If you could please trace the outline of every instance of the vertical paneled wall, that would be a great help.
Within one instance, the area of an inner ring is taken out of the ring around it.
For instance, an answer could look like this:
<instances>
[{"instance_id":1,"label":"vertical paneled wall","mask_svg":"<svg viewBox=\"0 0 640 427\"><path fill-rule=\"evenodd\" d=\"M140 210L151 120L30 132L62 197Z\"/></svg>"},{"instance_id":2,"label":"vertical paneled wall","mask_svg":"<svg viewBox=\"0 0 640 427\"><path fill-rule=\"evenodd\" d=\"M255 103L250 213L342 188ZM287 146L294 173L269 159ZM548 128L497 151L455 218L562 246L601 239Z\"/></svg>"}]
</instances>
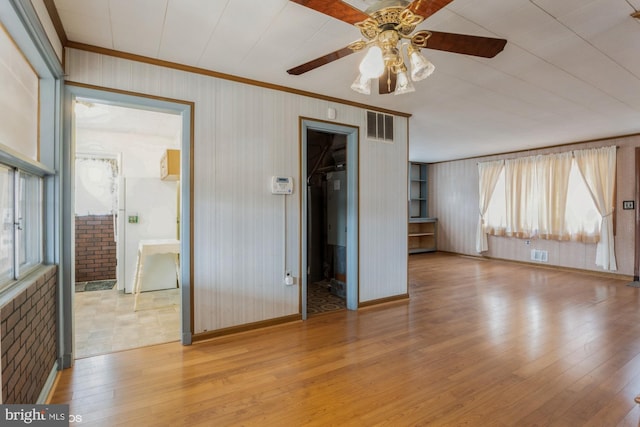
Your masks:
<instances>
[{"instance_id":1,"label":"vertical paneled wall","mask_svg":"<svg viewBox=\"0 0 640 427\"><path fill-rule=\"evenodd\" d=\"M93 53L69 49L66 62L69 81L195 102L194 167L194 300L195 334L299 313L299 286L284 286L283 260L286 252L286 267L299 280L300 236L300 165L299 117L325 120L328 106L337 109L337 123L365 128L365 110L297 95ZM396 118L397 140L393 145L366 141L361 133L359 150L360 186L360 301L405 294L407 289L406 205L407 151L406 118ZM272 175L294 176L294 195L276 197L269 192L269 180Z\"/></svg>"},{"instance_id":2,"label":"vertical paneled wall","mask_svg":"<svg viewBox=\"0 0 640 427\"><path fill-rule=\"evenodd\" d=\"M496 156L439 163L431 165L429 169L429 187L431 213L439 219L438 250L470 255L477 255L475 248L475 238L478 219L478 178L477 163L481 161L566 151L614 145L618 146L617 161L617 194L615 250L619 275L633 275L634 259L634 210L622 210L622 200L635 200L635 147L640 145L640 135L539 150L533 150L525 153ZM489 236L489 251L482 255L498 258L527 262L531 262L531 249L540 249L548 251L548 265L597 271L601 269L595 265L596 245L571 242L561 242L538 239L532 239L530 245L526 245L523 239Z\"/></svg>"},{"instance_id":3,"label":"vertical paneled wall","mask_svg":"<svg viewBox=\"0 0 640 427\"><path fill-rule=\"evenodd\" d=\"M396 142L392 144L381 142L365 141L361 144L360 163L360 225L359 244L361 261L360 266L360 301L364 302L407 293L407 261L399 262L398 258L407 256L407 240L408 204L407 185L408 173L406 167L408 154L401 141L407 138L407 120L396 119L394 129ZM376 258L375 264L368 261ZM404 161L405 167L400 167Z\"/></svg>"}]
</instances>

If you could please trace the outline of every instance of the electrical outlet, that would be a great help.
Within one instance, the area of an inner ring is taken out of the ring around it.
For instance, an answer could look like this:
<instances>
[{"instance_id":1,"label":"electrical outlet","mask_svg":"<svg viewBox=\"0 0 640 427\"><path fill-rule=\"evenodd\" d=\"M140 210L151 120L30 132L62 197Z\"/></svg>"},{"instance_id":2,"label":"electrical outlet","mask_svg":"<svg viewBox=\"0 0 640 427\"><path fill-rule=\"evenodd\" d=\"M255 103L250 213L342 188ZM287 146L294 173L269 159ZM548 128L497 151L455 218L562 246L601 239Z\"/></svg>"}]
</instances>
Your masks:
<instances>
[{"instance_id":1,"label":"electrical outlet","mask_svg":"<svg viewBox=\"0 0 640 427\"><path fill-rule=\"evenodd\" d=\"M525 245L529 246L531 243L531 241L529 240L525 240Z\"/></svg>"},{"instance_id":2,"label":"electrical outlet","mask_svg":"<svg viewBox=\"0 0 640 427\"><path fill-rule=\"evenodd\" d=\"M291 272L289 271L288 270L285 274L284 284L290 286L295 284L295 282L294 277L293 277Z\"/></svg>"},{"instance_id":3,"label":"electrical outlet","mask_svg":"<svg viewBox=\"0 0 640 427\"><path fill-rule=\"evenodd\" d=\"M623 201L623 209L626 210L632 210L635 208L634 204L635 206L634 200L626 200L628 201Z\"/></svg>"}]
</instances>

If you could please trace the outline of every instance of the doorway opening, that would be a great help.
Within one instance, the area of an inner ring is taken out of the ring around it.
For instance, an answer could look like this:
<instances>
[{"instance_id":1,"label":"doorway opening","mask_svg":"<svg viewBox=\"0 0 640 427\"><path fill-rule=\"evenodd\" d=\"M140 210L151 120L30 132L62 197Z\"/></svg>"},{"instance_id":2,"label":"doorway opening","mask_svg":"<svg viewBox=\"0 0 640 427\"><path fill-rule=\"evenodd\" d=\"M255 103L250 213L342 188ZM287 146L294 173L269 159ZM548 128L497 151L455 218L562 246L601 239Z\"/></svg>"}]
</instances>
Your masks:
<instances>
[{"instance_id":1,"label":"doorway opening","mask_svg":"<svg viewBox=\"0 0 640 427\"><path fill-rule=\"evenodd\" d=\"M80 358L181 339L180 240L179 234L181 209L179 161L182 138L182 118L179 114L106 103L96 99L76 97L74 103L73 137L75 149L73 159L75 174L75 280L74 307L75 357Z\"/></svg>"},{"instance_id":2,"label":"doorway opening","mask_svg":"<svg viewBox=\"0 0 640 427\"><path fill-rule=\"evenodd\" d=\"M357 306L358 280L357 213L357 128L326 123L303 120L302 165L305 190L302 197L303 209L303 260L302 295L302 309L303 319L310 315L345 309L355 310Z\"/></svg>"}]
</instances>

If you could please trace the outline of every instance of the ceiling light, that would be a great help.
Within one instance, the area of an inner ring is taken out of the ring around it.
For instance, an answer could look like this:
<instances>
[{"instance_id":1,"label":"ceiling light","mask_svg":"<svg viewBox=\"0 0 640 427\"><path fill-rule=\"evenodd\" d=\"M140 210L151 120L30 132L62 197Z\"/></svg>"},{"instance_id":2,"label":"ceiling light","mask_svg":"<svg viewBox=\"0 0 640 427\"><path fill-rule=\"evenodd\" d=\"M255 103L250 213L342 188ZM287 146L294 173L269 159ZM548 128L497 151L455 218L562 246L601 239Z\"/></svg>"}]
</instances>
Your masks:
<instances>
[{"instance_id":1,"label":"ceiling light","mask_svg":"<svg viewBox=\"0 0 640 427\"><path fill-rule=\"evenodd\" d=\"M397 95L413 92L415 91L415 89L408 75L407 76L406 67L405 69L398 72L396 77L397 79L394 94Z\"/></svg>"},{"instance_id":2,"label":"ceiling light","mask_svg":"<svg viewBox=\"0 0 640 427\"><path fill-rule=\"evenodd\" d=\"M412 44L408 48L408 53L410 61L411 67L411 77L413 81L419 81L424 79L432 74L436 67L425 57L420 53L419 49L416 49Z\"/></svg>"},{"instance_id":3,"label":"ceiling light","mask_svg":"<svg viewBox=\"0 0 640 427\"><path fill-rule=\"evenodd\" d=\"M360 40L349 45L350 49L357 51L369 48L359 67L360 74L351 87L355 91L366 94L370 94L371 78L383 78L390 82L396 80L394 94L401 94L416 91L411 81L420 81L432 74L436 67L420 53L420 49L426 47L427 41L432 34L427 31L420 31L413 33L416 26L423 21L422 17L403 7L395 6L381 9L371 14L371 18L355 24L360 30L366 40ZM405 64L405 56L403 51L406 51L410 72ZM391 92L392 88L388 86L386 94ZM391 79L391 74L395 74L395 79Z\"/></svg>"},{"instance_id":4,"label":"ceiling light","mask_svg":"<svg viewBox=\"0 0 640 427\"><path fill-rule=\"evenodd\" d=\"M384 73L385 67L385 63L383 59L382 51L379 46L373 45L369 50L366 55L363 59L359 66L359 70L362 76L369 78L375 78L379 77Z\"/></svg>"},{"instance_id":5,"label":"ceiling light","mask_svg":"<svg viewBox=\"0 0 640 427\"><path fill-rule=\"evenodd\" d=\"M367 95L371 94L371 79L366 77L361 74L360 73L351 86L351 89L357 92Z\"/></svg>"}]
</instances>

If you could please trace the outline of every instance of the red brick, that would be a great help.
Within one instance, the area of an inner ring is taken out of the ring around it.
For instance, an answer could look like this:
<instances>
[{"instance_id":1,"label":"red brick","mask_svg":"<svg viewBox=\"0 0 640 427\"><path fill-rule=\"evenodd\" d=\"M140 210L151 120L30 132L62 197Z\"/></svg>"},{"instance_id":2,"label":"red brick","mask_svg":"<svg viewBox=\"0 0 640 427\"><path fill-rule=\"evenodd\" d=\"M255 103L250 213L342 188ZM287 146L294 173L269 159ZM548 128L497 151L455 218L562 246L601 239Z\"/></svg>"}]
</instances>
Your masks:
<instances>
[{"instance_id":1,"label":"red brick","mask_svg":"<svg viewBox=\"0 0 640 427\"><path fill-rule=\"evenodd\" d=\"M7 330L11 330L15 328L16 324L18 323L20 319L20 315L19 311L14 311L8 316L7 321Z\"/></svg>"},{"instance_id":2,"label":"red brick","mask_svg":"<svg viewBox=\"0 0 640 427\"><path fill-rule=\"evenodd\" d=\"M27 295L26 291L23 291L15 297L13 301L14 305L14 309L17 310L19 306L23 304L26 300L27 299Z\"/></svg>"},{"instance_id":3,"label":"red brick","mask_svg":"<svg viewBox=\"0 0 640 427\"><path fill-rule=\"evenodd\" d=\"M4 321L12 314L14 310L13 305L13 301L11 301L4 305L0 311L0 317L2 321Z\"/></svg>"}]
</instances>

